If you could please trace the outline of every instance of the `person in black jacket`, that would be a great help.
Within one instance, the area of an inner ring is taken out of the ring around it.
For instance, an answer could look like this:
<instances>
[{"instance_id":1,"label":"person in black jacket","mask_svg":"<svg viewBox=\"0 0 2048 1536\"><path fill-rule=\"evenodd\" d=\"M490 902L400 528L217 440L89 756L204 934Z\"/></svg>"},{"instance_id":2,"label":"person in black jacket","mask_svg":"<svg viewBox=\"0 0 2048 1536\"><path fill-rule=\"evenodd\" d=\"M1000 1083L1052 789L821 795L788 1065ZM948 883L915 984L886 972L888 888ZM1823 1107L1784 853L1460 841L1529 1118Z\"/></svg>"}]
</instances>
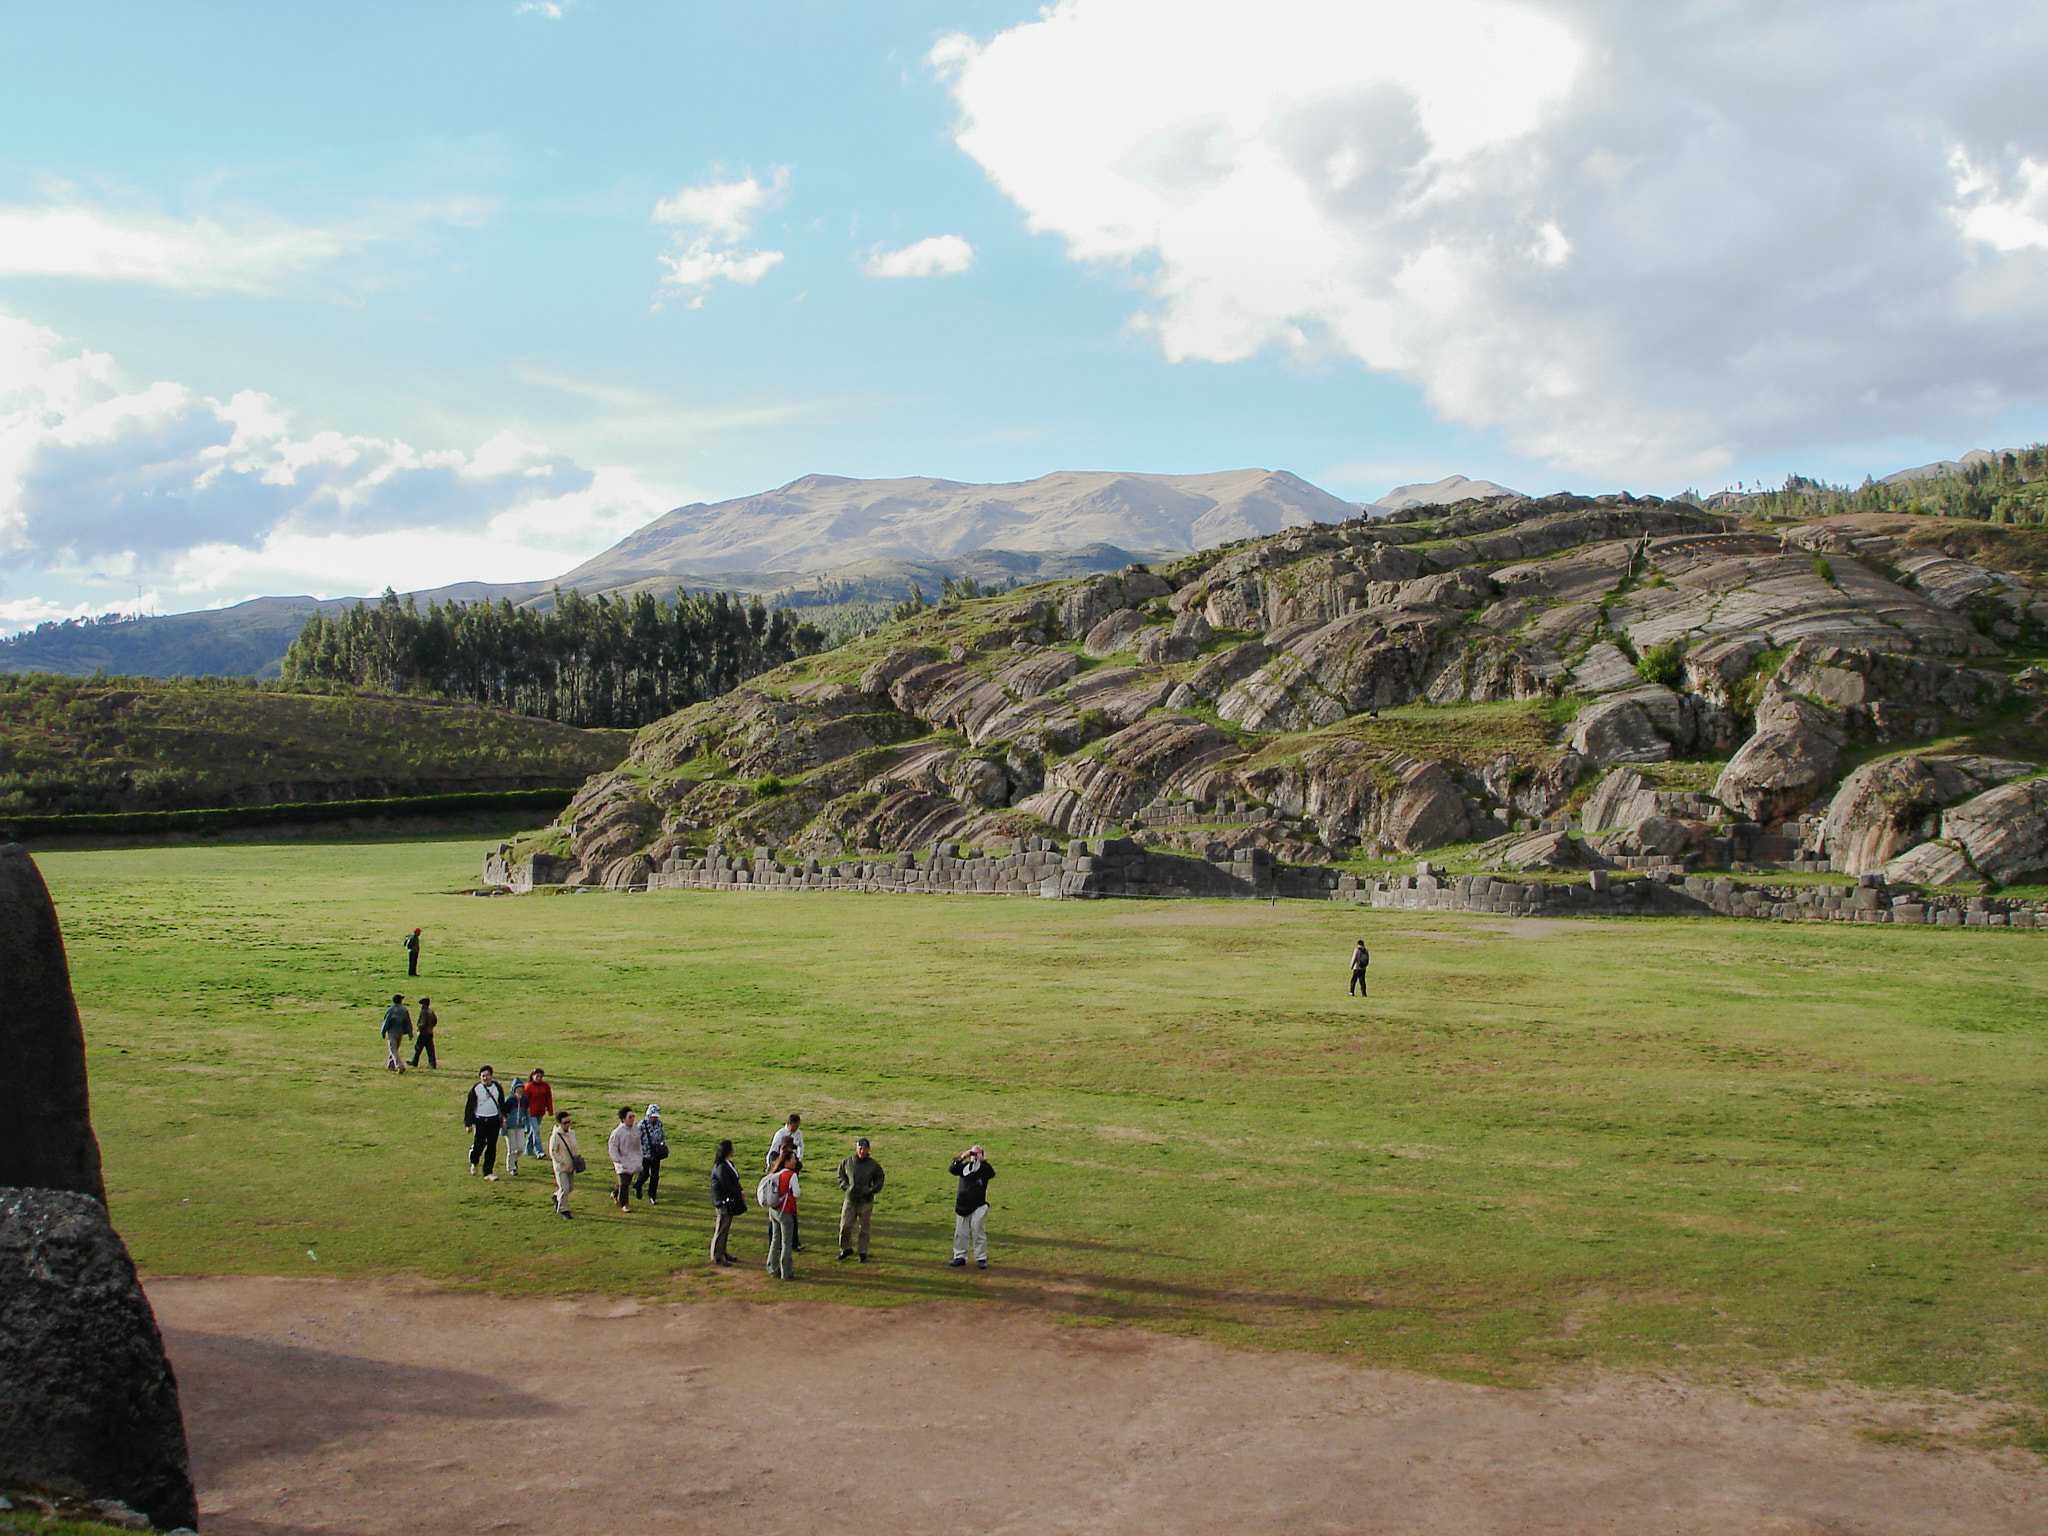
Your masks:
<instances>
[{"instance_id":1,"label":"person in black jacket","mask_svg":"<svg viewBox=\"0 0 2048 1536\"><path fill-rule=\"evenodd\" d=\"M711 1199L716 1213L711 1245L711 1263L731 1267L734 1263L728 1249L729 1235L734 1218L747 1209L740 1178L732 1162L733 1144L729 1139L720 1141L711 1171Z\"/></svg>"},{"instance_id":2,"label":"person in black jacket","mask_svg":"<svg viewBox=\"0 0 2048 1536\"><path fill-rule=\"evenodd\" d=\"M408 976L417 977L422 930L416 927L401 941L408 957Z\"/></svg>"},{"instance_id":3,"label":"person in black jacket","mask_svg":"<svg viewBox=\"0 0 2048 1536\"><path fill-rule=\"evenodd\" d=\"M965 1267L971 1245L978 1268L987 1269L986 1219L988 1210L987 1187L996 1175L993 1165L986 1160L983 1148L978 1145L969 1148L949 1165L949 1173L959 1179L956 1200L956 1223L951 1267Z\"/></svg>"},{"instance_id":4,"label":"person in black jacket","mask_svg":"<svg viewBox=\"0 0 2048 1536\"><path fill-rule=\"evenodd\" d=\"M481 1171L486 1179L496 1182L495 1165L498 1145L505 1118L505 1096L502 1087L495 1081L493 1069L489 1064L479 1069L477 1082L465 1092L463 1124L473 1132L469 1163L473 1175Z\"/></svg>"}]
</instances>

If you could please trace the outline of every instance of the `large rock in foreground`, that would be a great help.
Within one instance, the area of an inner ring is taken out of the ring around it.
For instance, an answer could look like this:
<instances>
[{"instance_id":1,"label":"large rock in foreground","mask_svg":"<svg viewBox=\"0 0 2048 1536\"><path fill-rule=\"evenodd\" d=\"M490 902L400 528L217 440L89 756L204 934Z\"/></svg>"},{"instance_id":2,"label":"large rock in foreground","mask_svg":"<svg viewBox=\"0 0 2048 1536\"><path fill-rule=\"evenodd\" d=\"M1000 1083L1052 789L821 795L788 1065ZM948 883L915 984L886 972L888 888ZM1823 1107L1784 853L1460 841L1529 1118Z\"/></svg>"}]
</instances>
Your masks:
<instances>
[{"instance_id":1,"label":"large rock in foreground","mask_svg":"<svg viewBox=\"0 0 2048 1536\"><path fill-rule=\"evenodd\" d=\"M64 1190L0 1188L0 1479L86 1499L117 1499L148 1515L160 1529L198 1524L176 1383L132 1261L98 1200Z\"/></svg>"},{"instance_id":2,"label":"large rock in foreground","mask_svg":"<svg viewBox=\"0 0 2048 1536\"><path fill-rule=\"evenodd\" d=\"M0 1185L69 1190L105 1202L99 1150L90 1124L87 1077L82 1029L70 983L60 927L49 893L31 856L19 845L0 846L0 980L7 992L0 1004L0 1053L12 1089L4 1134L0 1134Z\"/></svg>"}]
</instances>

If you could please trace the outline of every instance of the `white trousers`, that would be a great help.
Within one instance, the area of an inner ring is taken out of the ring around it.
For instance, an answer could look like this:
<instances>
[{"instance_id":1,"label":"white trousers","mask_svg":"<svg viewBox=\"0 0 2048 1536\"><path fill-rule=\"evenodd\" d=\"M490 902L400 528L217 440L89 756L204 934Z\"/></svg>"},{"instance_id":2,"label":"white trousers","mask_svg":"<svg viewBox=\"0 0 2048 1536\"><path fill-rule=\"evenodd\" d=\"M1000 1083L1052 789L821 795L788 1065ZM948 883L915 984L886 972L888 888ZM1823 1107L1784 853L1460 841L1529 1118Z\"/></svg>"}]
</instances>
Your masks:
<instances>
[{"instance_id":1,"label":"white trousers","mask_svg":"<svg viewBox=\"0 0 2048 1536\"><path fill-rule=\"evenodd\" d=\"M961 1260L969 1256L970 1242L972 1247L972 1256L978 1261L986 1261L987 1251L986 1221L989 1207L985 1204L976 1209L971 1216L956 1216L953 1257Z\"/></svg>"},{"instance_id":2,"label":"white trousers","mask_svg":"<svg viewBox=\"0 0 2048 1536\"><path fill-rule=\"evenodd\" d=\"M557 1210L566 1210L568 1198L573 1190L575 1176L572 1169L556 1166L553 1169L557 1186L554 1200Z\"/></svg>"}]
</instances>

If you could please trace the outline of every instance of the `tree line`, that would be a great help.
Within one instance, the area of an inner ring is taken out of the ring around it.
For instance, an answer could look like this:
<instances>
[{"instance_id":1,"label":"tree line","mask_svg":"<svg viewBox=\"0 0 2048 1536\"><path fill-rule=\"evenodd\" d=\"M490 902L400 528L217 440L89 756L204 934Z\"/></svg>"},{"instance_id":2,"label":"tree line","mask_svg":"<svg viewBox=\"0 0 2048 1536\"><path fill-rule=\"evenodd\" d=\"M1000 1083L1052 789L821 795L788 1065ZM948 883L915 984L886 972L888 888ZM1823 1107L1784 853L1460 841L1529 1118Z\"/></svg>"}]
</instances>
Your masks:
<instances>
[{"instance_id":1,"label":"tree line","mask_svg":"<svg viewBox=\"0 0 2048 1536\"><path fill-rule=\"evenodd\" d=\"M460 698L579 726L621 728L645 725L692 703L720 695L763 671L826 648L826 634L786 609L768 609L757 596L745 603L723 592L678 594L668 602L643 593L620 599L556 590L551 612L517 608L510 601L430 603L425 611L387 589L379 600L310 618L283 660L286 684L331 684Z\"/></svg>"}]
</instances>

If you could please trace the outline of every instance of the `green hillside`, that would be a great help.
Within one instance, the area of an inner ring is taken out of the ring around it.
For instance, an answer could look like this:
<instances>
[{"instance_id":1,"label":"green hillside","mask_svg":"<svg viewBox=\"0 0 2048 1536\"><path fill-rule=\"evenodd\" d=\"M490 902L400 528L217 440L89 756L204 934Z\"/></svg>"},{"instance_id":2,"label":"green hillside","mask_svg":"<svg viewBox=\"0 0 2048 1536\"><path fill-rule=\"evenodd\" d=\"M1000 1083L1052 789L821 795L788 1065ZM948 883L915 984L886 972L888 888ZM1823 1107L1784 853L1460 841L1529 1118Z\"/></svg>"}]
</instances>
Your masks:
<instances>
[{"instance_id":1,"label":"green hillside","mask_svg":"<svg viewBox=\"0 0 2048 1536\"><path fill-rule=\"evenodd\" d=\"M619 762L630 736L627 732L580 729L475 705L384 695L319 695L208 681L0 674L0 814L167 810L571 786Z\"/></svg>"}]
</instances>

